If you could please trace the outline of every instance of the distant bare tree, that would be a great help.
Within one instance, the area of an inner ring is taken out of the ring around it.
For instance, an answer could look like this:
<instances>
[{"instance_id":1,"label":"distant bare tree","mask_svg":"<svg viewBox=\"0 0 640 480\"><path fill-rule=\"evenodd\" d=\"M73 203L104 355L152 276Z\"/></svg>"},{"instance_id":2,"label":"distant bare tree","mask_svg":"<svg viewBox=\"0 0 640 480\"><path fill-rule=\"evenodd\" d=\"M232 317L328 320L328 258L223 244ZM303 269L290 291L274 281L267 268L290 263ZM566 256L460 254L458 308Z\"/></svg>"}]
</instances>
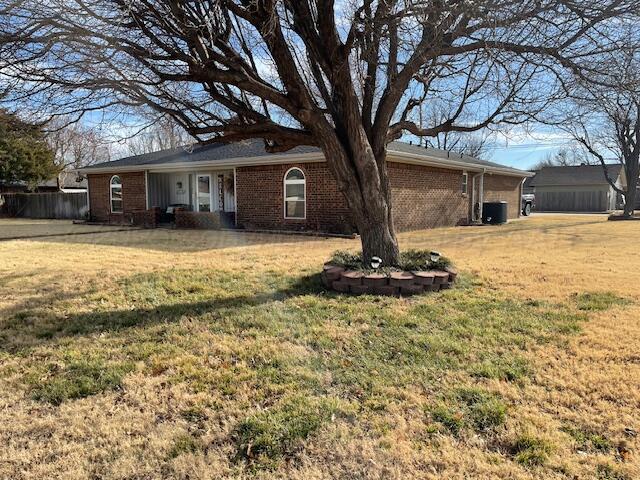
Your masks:
<instances>
[{"instance_id":1,"label":"distant bare tree","mask_svg":"<svg viewBox=\"0 0 640 480\"><path fill-rule=\"evenodd\" d=\"M28 100L30 106L76 115L92 110L146 108L171 117L200 142L233 142L251 138L265 138L265 149L278 153L302 145L320 146L361 236L365 261L378 254L389 264L397 264L399 253L393 221L390 188L386 162L387 144L407 133L420 137L434 137L447 132L475 132L491 125L524 123L545 108L569 71L586 79L592 75L591 55L616 48L619 22L631 22L638 12L637 0L451 0L366 0L354 1L314 0L3 0L0 7L0 81L11 87L11 102ZM421 125L415 121L415 107L437 101L447 105L448 118L435 124Z\"/></svg>"},{"instance_id":2,"label":"distant bare tree","mask_svg":"<svg viewBox=\"0 0 640 480\"><path fill-rule=\"evenodd\" d=\"M607 54L600 58L603 72L610 72L600 78L600 82L586 82L581 78L576 78L571 99L563 105L561 127L572 135L575 140L584 150L591 161L601 165L606 179L613 189L623 196L624 202L623 216L630 217L634 214L640 174L640 50L631 46ZM627 185L620 186L609 172L611 164L622 165Z\"/></svg>"},{"instance_id":3,"label":"distant bare tree","mask_svg":"<svg viewBox=\"0 0 640 480\"><path fill-rule=\"evenodd\" d=\"M46 125L46 138L55 156L55 162L59 172L57 177L58 187L62 189L62 175L68 174L72 170L85 166L104 161L109 161L111 157L109 140L100 128L88 126L77 122L72 122L70 118L62 117L57 117Z\"/></svg>"},{"instance_id":4,"label":"distant bare tree","mask_svg":"<svg viewBox=\"0 0 640 480\"><path fill-rule=\"evenodd\" d=\"M418 137L418 144L434 148L471 156L479 159L488 153L486 148L493 133L487 129L477 131L469 132L449 131L445 131L429 138ZM438 125L447 121L453 114L451 105L447 105L440 101L428 102L426 107L423 102L419 105L411 116L413 121L422 128L426 128L431 125ZM468 119L466 123L474 124L474 120ZM462 119L459 120L464 123Z\"/></svg>"},{"instance_id":5,"label":"distant bare tree","mask_svg":"<svg viewBox=\"0 0 640 480\"><path fill-rule=\"evenodd\" d=\"M446 132L436 136L432 139L427 140L427 144L432 147L457 153L462 155L466 155L477 158L484 158L488 153L489 136L485 133L468 133Z\"/></svg>"},{"instance_id":6,"label":"distant bare tree","mask_svg":"<svg viewBox=\"0 0 640 480\"><path fill-rule=\"evenodd\" d=\"M556 152L547 154L545 158L536 163L532 168L532 170L539 170L545 167L565 166L588 165L592 165L597 164L597 160L595 160L576 147L571 148L563 147Z\"/></svg>"},{"instance_id":7,"label":"distant bare tree","mask_svg":"<svg viewBox=\"0 0 640 480\"><path fill-rule=\"evenodd\" d=\"M159 119L141 132L129 139L126 144L129 150L132 155L137 155L154 152L159 150L174 149L188 144L193 143L193 139L183 128L170 118L164 117Z\"/></svg>"}]
</instances>

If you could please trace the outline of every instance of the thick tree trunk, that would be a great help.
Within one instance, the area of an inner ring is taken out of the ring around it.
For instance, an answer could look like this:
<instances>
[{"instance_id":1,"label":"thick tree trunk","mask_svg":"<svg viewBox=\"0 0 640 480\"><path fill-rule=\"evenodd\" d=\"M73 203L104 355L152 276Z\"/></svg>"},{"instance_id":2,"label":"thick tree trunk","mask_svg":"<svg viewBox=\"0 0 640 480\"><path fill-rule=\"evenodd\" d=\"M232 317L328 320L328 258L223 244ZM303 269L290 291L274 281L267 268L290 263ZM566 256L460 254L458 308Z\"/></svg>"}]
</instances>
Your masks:
<instances>
[{"instance_id":1,"label":"thick tree trunk","mask_svg":"<svg viewBox=\"0 0 640 480\"><path fill-rule=\"evenodd\" d=\"M634 187L633 189L629 188L625 193L624 197L625 203L624 202L623 216L628 217L633 216L635 204L636 193L636 189Z\"/></svg>"},{"instance_id":2,"label":"thick tree trunk","mask_svg":"<svg viewBox=\"0 0 640 480\"><path fill-rule=\"evenodd\" d=\"M363 256L366 266L370 263L372 257L379 257L383 262L383 266L397 265L399 260L399 249L396 237L388 222L383 222L371 224L366 222L359 228L363 252Z\"/></svg>"},{"instance_id":3,"label":"thick tree trunk","mask_svg":"<svg viewBox=\"0 0 640 480\"><path fill-rule=\"evenodd\" d=\"M640 170L640 166L637 159L634 161L628 158L625 172L627 180L627 188L624 197L624 203L623 216L630 217L634 214L637 192L638 181Z\"/></svg>"},{"instance_id":4,"label":"thick tree trunk","mask_svg":"<svg viewBox=\"0 0 640 480\"><path fill-rule=\"evenodd\" d=\"M379 257L385 266L398 265L399 259L399 249L394 227L391 198L391 191L387 175L386 151L377 156L367 153L369 165L366 171L371 174L366 180L366 184L359 189L358 196L363 199L364 211L358 211L357 205L351 208L361 238L364 262L368 265L373 257Z\"/></svg>"},{"instance_id":5,"label":"thick tree trunk","mask_svg":"<svg viewBox=\"0 0 640 480\"><path fill-rule=\"evenodd\" d=\"M380 257L386 266L397 265L399 261L399 248L394 229L391 201L391 195L386 166L386 152L382 152L378 157L375 156L366 137L352 135L349 139L349 149L337 142L323 146L325 157L332 160L328 164L348 204L352 217L361 239L364 263L368 265L373 257Z\"/></svg>"},{"instance_id":6,"label":"thick tree trunk","mask_svg":"<svg viewBox=\"0 0 640 480\"><path fill-rule=\"evenodd\" d=\"M380 257L386 266L397 265L399 260L399 248L394 229L391 207L390 191L379 182L374 182L379 185L367 185L363 187L359 184L352 186L345 194L354 221L361 238L364 263L368 265L373 257Z\"/></svg>"},{"instance_id":7,"label":"thick tree trunk","mask_svg":"<svg viewBox=\"0 0 640 480\"><path fill-rule=\"evenodd\" d=\"M637 185L629 185L625 193L624 198L624 203L623 216L628 217L633 216L635 208L637 189Z\"/></svg>"}]
</instances>

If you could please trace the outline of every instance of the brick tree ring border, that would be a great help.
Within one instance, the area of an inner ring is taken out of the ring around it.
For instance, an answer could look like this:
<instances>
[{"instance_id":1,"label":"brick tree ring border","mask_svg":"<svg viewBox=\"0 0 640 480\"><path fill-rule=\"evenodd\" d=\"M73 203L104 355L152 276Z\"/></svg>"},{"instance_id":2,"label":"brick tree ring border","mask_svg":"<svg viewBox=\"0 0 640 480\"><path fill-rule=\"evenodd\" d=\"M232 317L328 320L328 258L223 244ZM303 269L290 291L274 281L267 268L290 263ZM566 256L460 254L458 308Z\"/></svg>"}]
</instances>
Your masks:
<instances>
[{"instance_id":1,"label":"brick tree ring border","mask_svg":"<svg viewBox=\"0 0 640 480\"><path fill-rule=\"evenodd\" d=\"M325 263L321 276L323 284L329 289L340 293L365 294L392 296L402 295L406 296L418 294L425 292L432 292L452 288L458 273L452 268L445 271L398 271L387 274L381 273L366 273L361 271L349 270L329 263Z\"/></svg>"}]
</instances>

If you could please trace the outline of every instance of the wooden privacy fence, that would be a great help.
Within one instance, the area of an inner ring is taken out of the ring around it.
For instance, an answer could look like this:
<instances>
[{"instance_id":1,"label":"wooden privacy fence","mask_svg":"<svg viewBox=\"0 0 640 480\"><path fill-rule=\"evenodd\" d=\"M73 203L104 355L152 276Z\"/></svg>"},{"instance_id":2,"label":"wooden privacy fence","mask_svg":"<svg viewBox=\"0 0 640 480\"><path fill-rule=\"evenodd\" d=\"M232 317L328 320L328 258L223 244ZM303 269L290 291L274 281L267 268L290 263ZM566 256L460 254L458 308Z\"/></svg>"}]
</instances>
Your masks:
<instances>
[{"instance_id":1,"label":"wooden privacy fence","mask_svg":"<svg viewBox=\"0 0 640 480\"><path fill-rule=\"evenodd\" d=\"M608 199L607 192L601 191L570 191L544 192L536 191L535 195L536 211L564 211L593 212L608 211Z\"/></svg>"},{"instance_id":2,"label":"wooden privacy fence","mask_svg":"<svg viewBox=\"0 0 640 480\"><path fill-rule=\"evenodd\" d=\"M50 219L84 219L89 209L87 194L86 192L78 193L70 193L57 192L53 193L22 193L0 194L0 212L11 217Z\"/></svg>"}]
</instances>

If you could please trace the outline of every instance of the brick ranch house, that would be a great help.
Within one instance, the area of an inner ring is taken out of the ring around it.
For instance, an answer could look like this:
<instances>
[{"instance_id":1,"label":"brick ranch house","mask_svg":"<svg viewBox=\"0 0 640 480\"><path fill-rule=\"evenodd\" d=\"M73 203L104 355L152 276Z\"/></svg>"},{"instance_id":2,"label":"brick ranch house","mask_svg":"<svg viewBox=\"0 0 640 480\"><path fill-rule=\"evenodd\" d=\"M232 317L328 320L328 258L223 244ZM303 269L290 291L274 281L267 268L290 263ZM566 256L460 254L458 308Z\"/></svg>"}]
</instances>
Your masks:
<instances>
[{"instance_id":1,"label":"brick ranch house","mask_svg":"<svg viewBox=\"0 0 640 480\"><path fill-rule=\"evenodd\" d=\"M355 232L345 200L332 177L320 149L310 147L299 147L283 154L268 154L261 140L228 144L198 145L129 157L84 168L80 172L88 177L90 220L98 222L155 226L164 221L175 222L176 227L203 228L234 227L255 230L309 231L350 234ZM392 191L392 201L395 225L398 231L471 224L481 218L482 201L508 201L508 218L520 217L522 184L531 173L470 157L394 141L388 148L388 169Z\"/></svg>"}]
</instances>

